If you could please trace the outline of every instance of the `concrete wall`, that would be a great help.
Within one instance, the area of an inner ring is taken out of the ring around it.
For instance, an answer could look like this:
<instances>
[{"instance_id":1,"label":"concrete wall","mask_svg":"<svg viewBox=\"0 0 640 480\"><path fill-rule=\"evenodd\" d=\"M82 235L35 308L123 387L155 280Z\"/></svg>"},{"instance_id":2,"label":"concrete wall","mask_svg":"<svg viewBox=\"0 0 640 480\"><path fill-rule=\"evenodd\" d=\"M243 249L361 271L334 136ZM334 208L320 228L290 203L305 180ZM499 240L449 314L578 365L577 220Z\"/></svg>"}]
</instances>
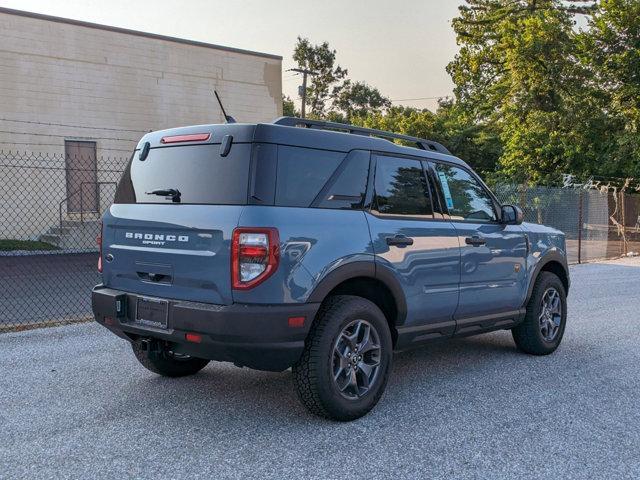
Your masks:
<instances>
[{"instance_id":1,"label":"concrete wall","mask_svg":"<svg viewBox=\"0 0 640 480\"><path fill-rule=\"evenodd\" d=\"M147 131L183 125L222 122L222 116L211 90L218 89L228 112L240 122L270 121L281 114L281 58L253 52L243 52L123 31L117 31L35 15L22 15L0 8L0 152L0 165L6 165L6 151L34 152L49 155L64 155L64 140L69 139L95 141L97 146L98 169L119 167L126 160L140 137ZM25 182L21 187L26 193L31 187L22 170L0 166L0 192L10 183ZM67 193L58 171L45 198L56 205ZM24 195L20 204L3 207L23 209L30 217L43 200L42 195ZM8 238L26 229L8 225L0 210L0 238ZM42 180L35 181L39 174L33 174L35 189ZM99 180L106 178L99 172Z\"/></svg>"}]
</instances>

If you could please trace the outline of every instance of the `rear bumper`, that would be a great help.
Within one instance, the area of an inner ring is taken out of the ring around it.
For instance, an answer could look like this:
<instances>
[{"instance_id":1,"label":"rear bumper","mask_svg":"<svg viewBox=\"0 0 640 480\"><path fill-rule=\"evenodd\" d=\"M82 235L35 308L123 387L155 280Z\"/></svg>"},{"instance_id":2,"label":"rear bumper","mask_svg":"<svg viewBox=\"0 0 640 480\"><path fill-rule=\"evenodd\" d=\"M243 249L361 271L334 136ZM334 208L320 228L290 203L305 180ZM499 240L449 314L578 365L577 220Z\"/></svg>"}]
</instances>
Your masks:
<instances>
[{"instance_id":1,"label":"rear bumper","mask_svg":"<svg viewBox=\"0 0 640 480\"><path fill-rule=\"evenodd\" d=\"M212 360L227 361L259 370L282 371L292 366L301 356L308 331L319 307L318 303L275 305L234 304L225 306L175 300L169 300L168 328L164 329L135 323L135 307L138 295L112 289L99 285L92 290L92 308L96 321L121 337L133 342L146 337L172 342L174 351ZM288 327L288 317L306 317L302 327ZM200 343L187 342L185 338L186 333L199 333L202 338ZM125 307L119 317L116 308L116 298L126 298Z\"/></svg>"}]
</instances>

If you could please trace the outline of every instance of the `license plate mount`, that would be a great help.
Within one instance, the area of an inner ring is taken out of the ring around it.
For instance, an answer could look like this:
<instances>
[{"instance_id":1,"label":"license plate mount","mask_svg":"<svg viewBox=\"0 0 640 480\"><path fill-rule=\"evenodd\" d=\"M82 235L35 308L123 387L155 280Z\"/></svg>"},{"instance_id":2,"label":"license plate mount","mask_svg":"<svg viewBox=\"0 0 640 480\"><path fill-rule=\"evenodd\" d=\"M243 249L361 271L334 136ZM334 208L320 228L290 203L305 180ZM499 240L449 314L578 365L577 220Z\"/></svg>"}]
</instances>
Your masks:
<instances>
[{"instance_id":1,"label":"license plate mount","mask_svg":"<svg viewBox=\"0 0 640 480\"><path fill-rule=\"evenodd\" d=\"M169 302L166 300L144 297L137 297L136 308L135 322L146 325L165 329L167 328L168 316L168 310Z\"/></svg>"}]
</instances>

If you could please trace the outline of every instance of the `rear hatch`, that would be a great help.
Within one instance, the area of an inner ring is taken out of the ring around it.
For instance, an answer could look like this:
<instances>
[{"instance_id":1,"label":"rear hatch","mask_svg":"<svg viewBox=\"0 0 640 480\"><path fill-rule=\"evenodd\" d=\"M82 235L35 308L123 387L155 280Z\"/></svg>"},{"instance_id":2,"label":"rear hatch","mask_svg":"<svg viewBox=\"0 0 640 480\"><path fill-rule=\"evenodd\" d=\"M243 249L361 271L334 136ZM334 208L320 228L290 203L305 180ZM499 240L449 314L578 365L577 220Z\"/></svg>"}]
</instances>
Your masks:
<instances>
[{"instance_id":1,"label":"rear hatch","mask_svg":"<svg viewBox=\"0 0 640 480\"><path fill-rule=\"evenodd\" d=\"M143 295L227 305L232 303L230 264L230 244L233 230L237 226L243 206L247 203L247 193L251 156L251 126L235 125L214 125L152 133L142 139L132 157L118 186L114 203L103 216L103 282L107 287ZM185 136L200 133L200 137Z\"/></svg>"}]
</instances>

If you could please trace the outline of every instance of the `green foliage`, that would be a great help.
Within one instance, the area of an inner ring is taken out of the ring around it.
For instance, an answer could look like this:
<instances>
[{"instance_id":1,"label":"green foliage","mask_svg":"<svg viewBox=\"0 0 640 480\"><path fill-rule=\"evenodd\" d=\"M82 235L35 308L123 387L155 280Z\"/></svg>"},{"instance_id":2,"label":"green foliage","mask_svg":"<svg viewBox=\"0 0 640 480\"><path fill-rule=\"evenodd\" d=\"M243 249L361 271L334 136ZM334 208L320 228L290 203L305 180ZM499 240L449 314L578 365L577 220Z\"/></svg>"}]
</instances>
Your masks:
<instances>
[{"instance_id":1,"label":"green foliage","mask_svg":"<svg viewBox=\"0 0 640 480\"><path fill-rule=\"evenodd\" d=\"M363 82L351 82L351 80L346 80L337 94L333 102L333 107L342 113L348 119L359 116L364 116L371 113L381 113L383 109L391 107L391 102L387 97L383 96L377 88L370 86Z\"/></svg>"},{"instance_id":2,"label":"green foliage","mask_svg":"<svg viewBox=\"0 0 640 480\"><path fill-rule=\"evenodd\" d=\"M313 116L432 139L440 142L493 181L555 183L563 172L583 178L591 176L640 177L640 0L467 0L452 23L460 51L446 68L454 83L454 100L441 101L436 112L391 104L378 90L362 82L346 80L346 70L335 66L335 52L326 43L314 46L299 38L295 58L301 66L318 69L323 72L311 87L309 103ZM576 27L576 18L587 16L587 27L581 30Z\"/></svg>"},{"instance_id":3,"label":"green foliage","mask_svg":"<svg viewBox=\"0 0 640 480\"><path fill-rule=\"evenodd\" d=\"M57 250L60 249L56 246L45 242L37 241L24 240L10 239L0 239L0 251L14 251L19 250L38 251Z\"/></svg>"},{"instance_id":4,"label":"green foliage","mask_svg":"<svg viewBox=\"0 0 640 480\"><path fill-rule=\"evenodd\" d=\"M474 123L461 111L455 102L441 102L436 113L423 109L401 106L393 106L385 112L374 112L364 116L355 117L352 122L361 126L400 133L407 135L430 139L444 144L453 154L463 158L479 171L486 172L493 170L494 166L494 159L500 157L501 145L497 133L489 127L484 127Z\"/></svg>"},{"instance_id":5,"label":"green foliage","mask_svg":"<svg viewBox=\"0 0 640 480\"><path fill-rule=\"evenodd\" d=\"M293 56L299 68L311 70L316 74L311 76L307 90L307 99L306 103L310 108L310 113L319 117L323 116L327 111L329 100L338 95L342 86L342 81L349 72L336 64L336 50L330 48L328 42L317 45L313 45L307 38L298 37Z\"/></svg>"},{"instance_id":6,"label":"green foliage","mask_svg":"<svg viewBox=\"0 0 640 480\"><path fill-rule=\"evenodd\" d=\"M584 155L595 155L589 140L574 129L577 123L598 113L591 103L583 101L585 85L590 84L590 72L579 64L572 14L590 5L586 2L570 2L554 0L468 0L453 23L460 46L460 52L447 68L456 85L454 91L458 105L477 124L498 134L502 145L500 157L494 159L500 173L518 181L540 181L549 175L559 171L571 171L585 163L591 163ZM485 164L490 165L492 160L486 159Z\"/></svg>"},{"instance_id":7,"label":"green foliage","mask_svg":"<svg viewBox=\"0 0 640 480\"><path fill-rule=\"evenodd\" d=\"M295 117L300 115L300 113L296 110L294 102L289 96L285 95L282 96L283 110L283 115L286 116L293 116Z\"/></svg>"},{"instance_id":8,"label":"green foliage","mask_svg":"<svg viewBox=\"0 0 640 480\"><path fill-rule=\"evenodd\" d=\"M353 82L347 78L348 71L336 64L336 50L330 48L327 42L317 45L312 45L308 39L298 37L294 52L293 59L297 62L298 68L311 70L316 74L309 76L309 84L307 88L307 99L306 103L310 108L309 116L313 118L323 118L342 123L348 123L355 117L380 112L391 105L390 100L380 93L378 89L363 82Z\"/></svg>"},{"instance_id":9,"label":"green foliage","mask_svg":"<svg viewBox=\"0 0 640 480\"><path fill-rule=\"evenodd\" d=\"M582 61L592 70L599 89L597 99L608 121L600 138L607 143L608 149L607 173L617 175L640 176L640 0L602 0L591 18L588 29L579 36Z\"/></svg>"}]
</instances>

